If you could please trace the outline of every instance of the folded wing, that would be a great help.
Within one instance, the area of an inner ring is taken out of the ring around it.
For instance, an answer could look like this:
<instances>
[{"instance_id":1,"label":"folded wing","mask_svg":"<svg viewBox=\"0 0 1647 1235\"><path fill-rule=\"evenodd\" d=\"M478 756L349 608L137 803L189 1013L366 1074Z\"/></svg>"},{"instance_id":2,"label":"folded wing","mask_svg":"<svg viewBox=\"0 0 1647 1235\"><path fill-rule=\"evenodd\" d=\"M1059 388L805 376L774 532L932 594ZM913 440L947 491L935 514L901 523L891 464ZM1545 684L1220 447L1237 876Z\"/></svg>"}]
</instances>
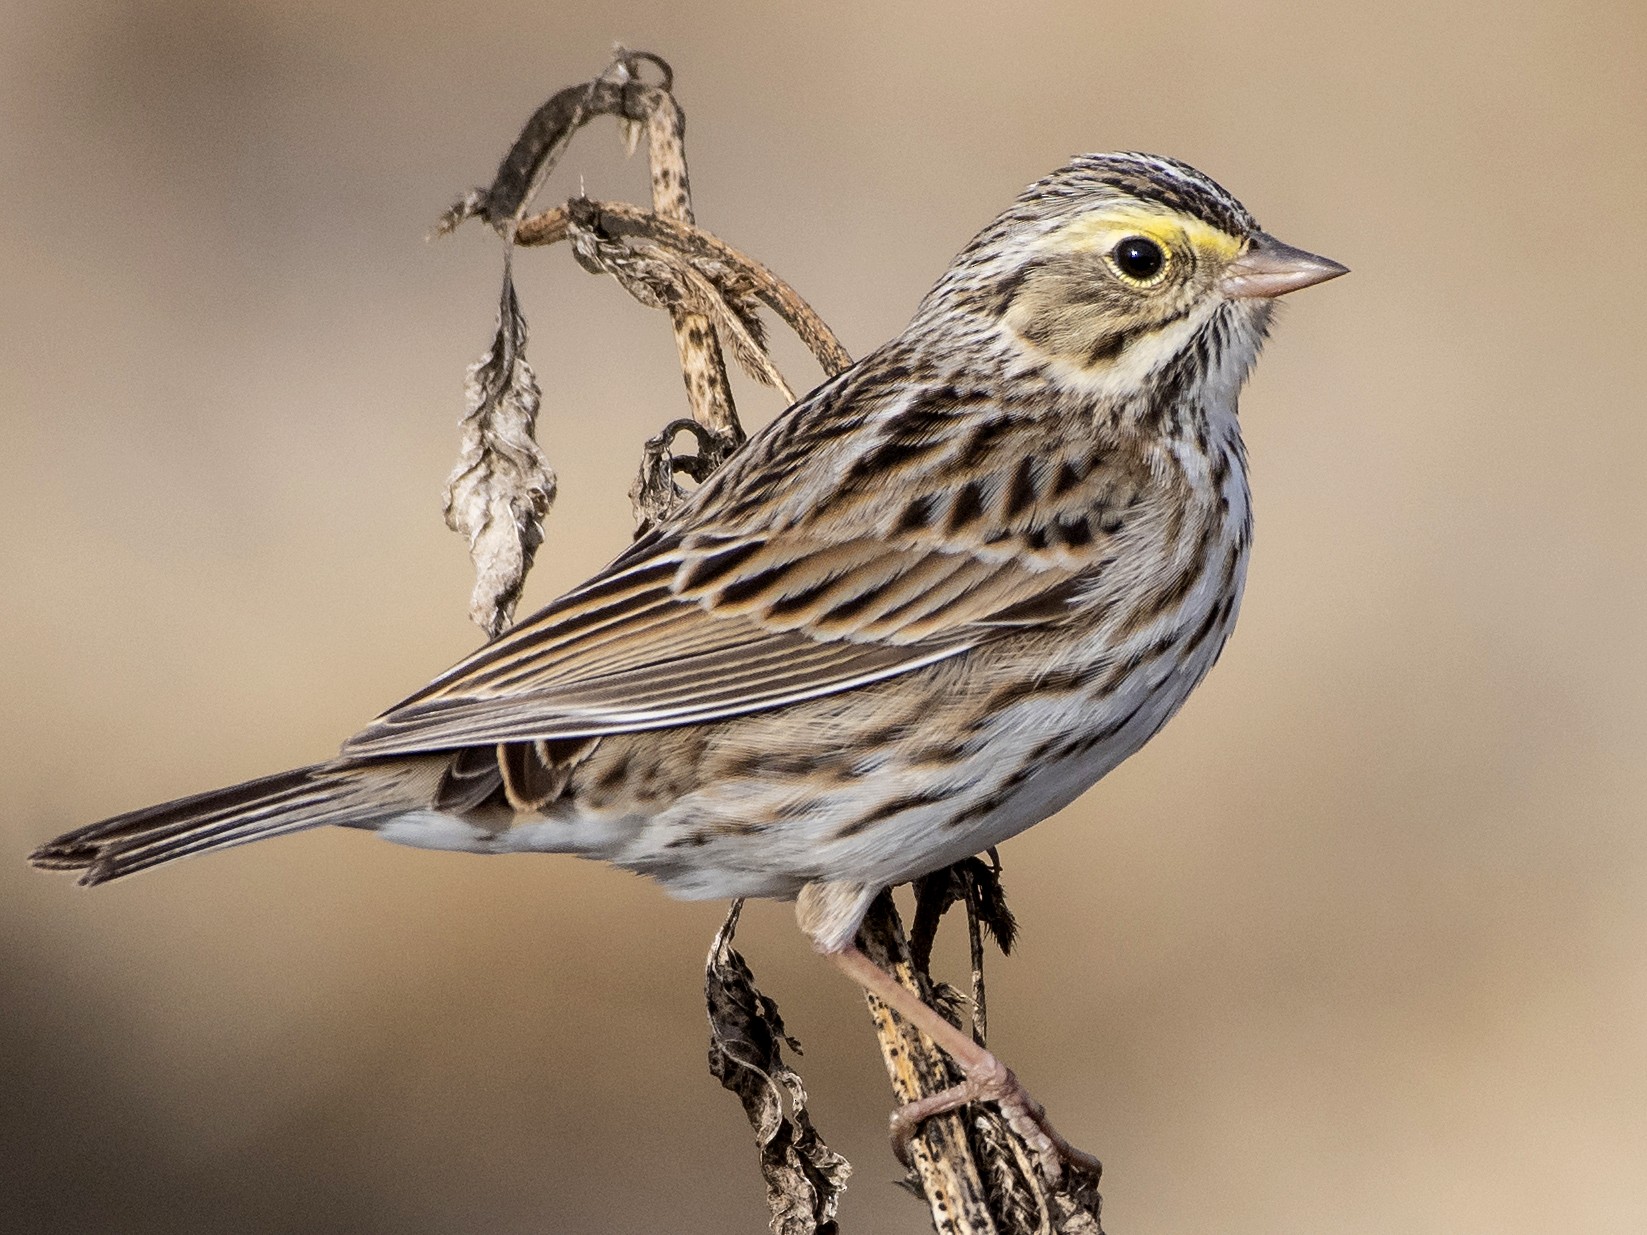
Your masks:
<instances>
[{"instance_id":1,"label":"folded wing","mask_svg":"<svg viewBox=\"0 0 1647 1235\"><path fill-rule=\"evenodd\" d=\"M960 656L1004 633L1067 616L1070 600L1114 558L1113 526L1100 522L1097 509L1133 501L1135 470L1121 468L1072 427L1049 425L959 396L954 389L876 394L839 381L799 404L741 451L673 521L639 541L602 573L517 626L375 721L344 748L351 755L406 753L484 744L596 736L710 721L837 694Z\"/></svg>"}]
</instances>

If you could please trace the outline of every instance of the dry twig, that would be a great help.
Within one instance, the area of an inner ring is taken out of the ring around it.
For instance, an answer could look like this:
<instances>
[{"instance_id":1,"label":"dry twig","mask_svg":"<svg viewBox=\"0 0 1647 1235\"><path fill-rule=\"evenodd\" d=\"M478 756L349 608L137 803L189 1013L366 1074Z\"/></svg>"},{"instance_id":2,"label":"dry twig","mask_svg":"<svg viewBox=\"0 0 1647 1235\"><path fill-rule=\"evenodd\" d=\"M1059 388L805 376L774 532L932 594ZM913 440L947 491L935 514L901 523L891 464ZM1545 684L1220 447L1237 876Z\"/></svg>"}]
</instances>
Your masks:
<instances>
[{"instance_id":1,"label":"dry twig","mask_svg":"<svg viewBox=\"0 0 1647 1235\"><path fill-rule=\"evenodd\" d=\"M840 1197L851 1169L849 1163L825 1144L811 1124L802 1079L783 1059L782 1045L800 1054L800 1044L786 1032L775 1002L757 990L750 969L731 943L742 905L736 901L712 944L706 965L705 994L711 1030L709 1057L711 1074L738 1097L755 1132L774 1235L809 1235L833 1232Z\"/></svg>"}]
</instances>

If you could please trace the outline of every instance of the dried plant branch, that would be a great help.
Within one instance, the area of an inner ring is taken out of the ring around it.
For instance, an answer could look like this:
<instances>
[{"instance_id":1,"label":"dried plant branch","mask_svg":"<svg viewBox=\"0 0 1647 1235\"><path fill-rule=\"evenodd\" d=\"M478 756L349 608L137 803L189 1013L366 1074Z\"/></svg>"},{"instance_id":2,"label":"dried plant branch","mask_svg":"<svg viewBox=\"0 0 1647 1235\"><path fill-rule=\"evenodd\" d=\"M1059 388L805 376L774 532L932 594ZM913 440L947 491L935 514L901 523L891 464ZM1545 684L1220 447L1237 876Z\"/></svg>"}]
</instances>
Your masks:
<instances>
[{"instance_id":1,"label":"dried plant branch","mask_svg":"<svg viewBox=\"0 0 1647 1235\"><path fill-rule=\"evenodd\" d=\"M609 114L619 117L626 147L633 151L641 132L646 135L652 188L652 213L689 226L693 221L684 144L684 115L670 91L673 70L656 55L619 48L605 72L589 82L559 91L532 116L500 166L491 187L472 190L449 209L437 223L437 234L445 234L469 217L481 216L512 243L523 213L579 129L596 115ZM669 306L692 417L722 439L728 452L742 441L720 348L708 317L694 305L678 303ZM663 74L659 85L645 82L641 69L648 64Z\"/></svg>"},{"instance_id":2,"label":"dried plant branch","mask_svg":"<svg viewBox=\"0 0 1647 1235\"><path fill-rule=\"evenodd\" d=\"M840 1198L852 1169L846 1159L829 1148L816 1133L807 1110L807 1096L800 1077L782 1058L783 1045L800 1054L800 1044L786 1033L776 1002L758 991L745 960L731 945L743 902L736 901L713 941L706 964L705 995L711 1029L709 1060L711 1074L739 1098L756 1136L774 1235L807 1235L833 1231Z\"/></svg>"},{"instance_id":3,"label":"dried plant branch","mask_svg":"<svg viewBox=\"0 0 1647 1235\"><path fill-rule=\"evenodd\" d=\"M683 255L707 260L737 272L748 284L754 294L785 322L809 349L827 375L833 376L851 365L851 358L829 327L791 286L761 263L694 225L663 218L628 203L579 199L591 217L590 227L609 237L640 236L663 245ZM522 220L516 232L516 243L522 246L550 245L567 239L573 202Z\"/></svg>"},{"instance_id":4,"label":"dried plant branch","mask_svg":"<svg viewBox=\"0 0 1647 1235\"><path fill-rule=\"evenodd\" d=\"M974 1039L982 1045L987 1042L987 1012L983 972L984 956L983 935L986 930L1004 956L1010 953L1018 928L1001 889L999 857L992 848L988 866L979 858L969 858L916 881L916 914L911 928L910 949L917 968L930 973L931 954L941 918L956 902L966 906L972 976L971 1016Z\"/></svg>"},{"instance_id":5,"label":"dried plant branch","mask_svg":"<svg viewBox=\"0 0 1647 1235\"><path fill-rule=\"evenodd\" d=\"M974 1040L986 1045L987 1024L983 968L986 934L1007 955L1016 939L1016 922L1006 904L997 854L991 849L988 862L978 858L967 859L915 881L916 910L907 946L907 969L921 985L904 980L900 948L904 947L895 908L886 897L883 917L868 917L860 942L871 955L887 954L895 963L886 966L959 1027L966 1012L970 1012ZM1001 1235L1027 1235L1032 1232L1066 1235L1101 1235L1099 1178L1068 1163L1057 1179L1047 1179L1035 1154L992 1107L969 1107L968 1149L979 1170L988 1213ZM957 903L966 908L972 980L971 1000L931 978L931 956L940 920ZM936 1226L944 1230L937 1197L927 1188ZM882 1048L891 1069L893 1056L883 1032ZM922 1037L922 1049L943 1057ZM902 1030L907 1042L912 1033Z\"/></svg>"},{"instance_id":6,"label":"dried plant branch","mask_svg":"<svg viewBox=\"0 0 1647 1235\"><path fill-rule=\"evenodd\" d=\"M639 534L685 497L677 476L702 484L744 439L724 368L723 347L755 378L793 400L793 390L772 361L758 309L763 304L791 327L831 377L852 363L836 337L799 295L767 268L694 224L684 146L684 118L672 92L673 73L658 56L619 49L607 70L589 82L560 91L532 116L487 189L473 189L441 217L441 234L470 217L482 217L505 239L505 270L498 329L490 350L470 371L462 453L448 489L448 522L468 536L478 572L472 612L493 635L507 622L542 535L542 520L554 495L554 477L532 437L540 395L524 356L526 329L509 273L511 248L565 241L584 268L612 277L639 302L670 313L692 416L672 422L648 442L633 491ZM739 1097L755 1133L774 1231L782 1235L830 1233L850 1166L823 1142L811 1124L801 1079L783 1059L782 1045L800 1051L731 942L740 906L734 905L710 952L705 977L712 1073ZM1044 1180L1035 1156L992 1109L966 1108L927 1120L912 1141L912 1180L925 1195L936 1229L946 1235L1101 1235L1096 1176ZM865 953L959 1026L970 1013L974 1038L985 1041L984 936L1008 951L1015 928L1000 888L998 863L970 859L918 881L913 933L906 939L890 894L878 898L858 937ZM631 153L645 135L651 172L652 208L578 198L531 218L526 210L578 128L603 113L615 116ZM946 1056L872 997L868 1000L897 1100L913 1101L958 1081ZM958 903L966 907L972 972L971 1000L930 976L931 951L941 918ZM692 437L696 453L676 454L674 444L684 432ZM662 81L643 80L648 65Z\"/></svg>"},{"instance_id":7,"label":"dried plant branch","mask_svg":"<svg viewBox=\"0 0 1647 1235\"><path fill-rule=\"evenodd\" d=\"M683 377L693 418L716 434L728 455L745 437L736 414L722 354L709 318L697 308L676 304L670 310ZM684 144L685 115L666 87L645 87L634 93L645 115L628 114L631 121L644 121L651 175L653 213L686 225L694 222Z\"/></svg>"},{"instance_id":8,"label":"dried plant branch","mask_svg":"<svg viewBox=\"0 0 1647 1235\"><path fill-rule=\"evenodd\" d=\"M746 288L730 284L730 269L703 269L693 259L655 242L624 243L603 232L587 201L577 198L568 204L567 237L578 262L593 273L608 273L642 304L709 322L712 335L727 342L743 369L759 383L777 388L790 403L796 395L767 355L764 329Z\"/></svg>"},{"instance_id":9,"label":"dried plant branch","mask_svg":"<svg viewBox=\"0 0 1647 1235\"><path fill-rule=\"evenodd\" d=\"M911 1142L911 1175L926 1196L937 1235L994 1235L998 1231L967 1133L965 1110L927 1119ZM873 995L866 996L895 1097L903 1105L959 1082L946 1056L923 1034L903 1022ZM859 932L858 943L869 958L930 1004L936 991L928 975L915 964L890 895L884 892L872 905Z\"/></svg>"},{"instance_id":10,"label":"dried plant branch","mask_svg":"<svg viewBox=\"0 0 1647 1235\"><path fill-rule=\"evenodd\" d=\"M578 130L596 115L617 115L625 126L626 147L633 151L634 123L644 115L639 95L648 88L639 73L641 64L651 64L664 78L654 89L667 93L672 87L673 72L663 60L647 52L629 52L619 47L607 69L591 81L560 90L533 114L500 164L490 187L472 189L442 215L436 226L436 234L446 234L468 218L481 217L507 239Z\"/></svg>"}]
</instances>

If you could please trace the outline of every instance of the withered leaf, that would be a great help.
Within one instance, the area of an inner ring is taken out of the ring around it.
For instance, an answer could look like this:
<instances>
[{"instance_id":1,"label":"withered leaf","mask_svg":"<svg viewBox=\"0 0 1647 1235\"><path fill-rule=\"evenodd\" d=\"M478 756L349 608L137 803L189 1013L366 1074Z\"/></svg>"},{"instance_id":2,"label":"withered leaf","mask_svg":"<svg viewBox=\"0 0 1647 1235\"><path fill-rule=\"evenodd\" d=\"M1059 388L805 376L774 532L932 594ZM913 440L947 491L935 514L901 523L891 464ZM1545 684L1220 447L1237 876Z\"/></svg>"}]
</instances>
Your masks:
<instances>
[{"instance_id":1,"label":"withered leaf","mask_svg":"<svg viewBox=\"0 0 1647 1235\"><path fill-rule=\"evenodd\" d=\"M469 608L470 618L494 637L509 625L534 555L543 538L543 523L556 493L556 478L534 436L541 391L525 358L526 328L506 259L497 330L490 350L468 369L466 380L467 412L462 422L459 461L447 483L444 512L448 526L466 537L477 575Z\"/></svg>"},{"instance_id":2,"label":"withered leaf","mask_svg":"<svg viewBox=\"0 0 1647 1235\"><path fill-rule=\"evenodd\" d=\"M712 945L706 967L705 990L710 1026L709 1064L712 1075L739 1098L755 1134L774 1235L833 1235L839 1202L851 1169L848 1161L827 1146L811 1123L802 1080L783 1059L783 1045L799 1053L799 1045L785 1030L775 1002L757 990L748 965L731 944L742 902L736 902Z\"/></svg>"}]
</instances>

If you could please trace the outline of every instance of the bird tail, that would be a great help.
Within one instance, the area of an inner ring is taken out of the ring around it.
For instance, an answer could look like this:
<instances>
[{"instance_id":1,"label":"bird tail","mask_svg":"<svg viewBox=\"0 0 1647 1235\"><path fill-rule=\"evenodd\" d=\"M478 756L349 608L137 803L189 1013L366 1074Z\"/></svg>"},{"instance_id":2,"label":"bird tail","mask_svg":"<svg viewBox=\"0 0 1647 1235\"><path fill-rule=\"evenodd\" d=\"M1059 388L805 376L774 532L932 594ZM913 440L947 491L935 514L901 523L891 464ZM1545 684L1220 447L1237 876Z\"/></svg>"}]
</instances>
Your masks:
<instances>
[{"instance_id":1,"label":"bird tail","mask_svg":"<svg viewBox=\"0 0 1647 1235\"><path fill-rule=\"evenodd\" d=\"M80 871L80 884L93 885L180 858L327 824L359 822L398 813L379 798L362 792L358 782L338 775L335 766L323 764L293 770L123 814L61 835L37 849L29 858L37 868Z\"/></svg>"}]
</instances>

